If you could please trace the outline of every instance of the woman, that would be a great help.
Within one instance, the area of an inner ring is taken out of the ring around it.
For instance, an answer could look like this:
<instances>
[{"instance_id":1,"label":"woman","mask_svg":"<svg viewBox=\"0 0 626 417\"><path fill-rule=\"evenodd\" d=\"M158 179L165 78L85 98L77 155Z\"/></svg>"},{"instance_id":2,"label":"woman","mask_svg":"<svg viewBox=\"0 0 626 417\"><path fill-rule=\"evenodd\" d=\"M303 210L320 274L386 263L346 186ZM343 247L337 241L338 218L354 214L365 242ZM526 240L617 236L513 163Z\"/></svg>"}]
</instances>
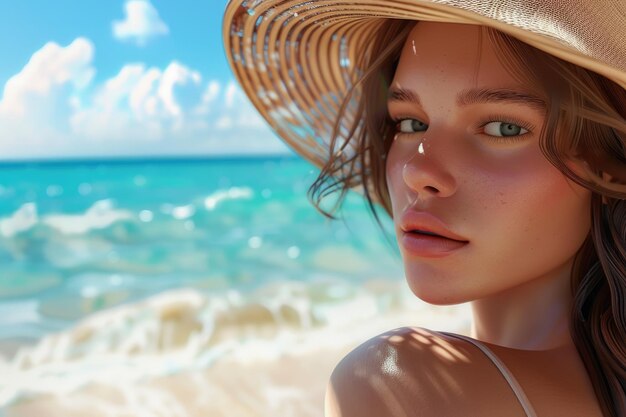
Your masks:
<instances>
[{"instance_id":1,"label":"woman","mask_svg":"<svg viewBox=\"0 0 626 417\"><path fill-rule=\"evenodd\" d=\"M419 328L400 328L370 339L345 357L334 370L327 392L327 416L377 415L410 416L626 416L626 100L626 10L619 0L602 2L519 1L381 1L343 2L266 0L257 2L233 1L227 6L224 27L227 52L239 81L263 116L289 145L323 169L310 191L317 207L330 217L350 187L362 190L375 215L378 206L392 216L409 286L420 299L438 305L471 302L473 317L471 337ZM337 190L339 197L330 211L321 209L322 198Z\"/></svg>"}]
</instances>

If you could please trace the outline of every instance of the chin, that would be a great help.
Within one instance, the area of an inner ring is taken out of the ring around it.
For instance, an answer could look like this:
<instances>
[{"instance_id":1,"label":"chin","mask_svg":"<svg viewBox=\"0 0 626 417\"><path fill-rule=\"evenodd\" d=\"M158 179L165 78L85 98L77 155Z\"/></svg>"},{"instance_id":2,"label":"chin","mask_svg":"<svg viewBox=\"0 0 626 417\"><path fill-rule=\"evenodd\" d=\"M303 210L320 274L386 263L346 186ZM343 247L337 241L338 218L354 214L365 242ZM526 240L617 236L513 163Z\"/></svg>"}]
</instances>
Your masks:
<instances>
[{"instance_id":1,"label":"chin","mask_svg":"<svg viewBox=\"0 0 626 417\"><path fill-rule=\"evenodd\" d=\"M465 292L458 292L460 288L459 284L445 285L445 280L436 281L433 277L418 277L407 275L407 282L410 289L416 297L425 302L432 305L444 306L462 304L473 300L475 298Z\"/></svg>"}]
</instances>

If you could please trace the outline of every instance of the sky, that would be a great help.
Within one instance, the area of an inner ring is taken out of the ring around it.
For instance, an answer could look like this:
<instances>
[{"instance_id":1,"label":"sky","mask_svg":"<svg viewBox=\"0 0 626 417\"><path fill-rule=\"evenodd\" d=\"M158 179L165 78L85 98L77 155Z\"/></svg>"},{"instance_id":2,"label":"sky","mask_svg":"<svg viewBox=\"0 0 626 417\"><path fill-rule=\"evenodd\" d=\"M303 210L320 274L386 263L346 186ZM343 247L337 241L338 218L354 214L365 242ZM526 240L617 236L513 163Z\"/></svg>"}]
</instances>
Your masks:
<instances>
[{"instance_id":1,"label":"sky","mask_svg":"<svg viewBox=\"0 0 626 417\"><path fill-rule=\"evenodd\" d=\"M3 2L0 6L0 161L87 158L248 155L253 154L291 154L290 150L275 136L247 99L236 82L227 62L221 37L222 17L227 0L20 0Z\"/></svg>"}]
</instances>

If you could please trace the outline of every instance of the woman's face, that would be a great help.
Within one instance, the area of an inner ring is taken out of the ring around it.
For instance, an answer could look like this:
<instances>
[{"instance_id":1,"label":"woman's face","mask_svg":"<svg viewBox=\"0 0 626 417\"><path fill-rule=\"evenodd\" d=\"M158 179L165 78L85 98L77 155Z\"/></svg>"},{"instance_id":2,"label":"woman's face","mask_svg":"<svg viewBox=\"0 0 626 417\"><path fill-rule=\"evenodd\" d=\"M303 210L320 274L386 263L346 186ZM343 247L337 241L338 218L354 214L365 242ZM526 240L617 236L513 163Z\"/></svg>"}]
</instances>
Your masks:
<instances>
[{"instance_id":1,"label":"woman's face","mask_svg":"<svg viewBox=\"0 0 626 417\"><path fill-rule=\"evenodd\" d=\"M505 70L485 34L480 39L481 29L477 26L420 22L411 32L405 44L390 90L388 109L391 117L398 120L396 136L387 157L386 174L392 204L394 223L409 285L418 298L433 304L456 304L486 297L534 280L568 276L573 258L589 233L591 192L570 181L543 157L539 145L539 133L545 121L545 104ZM457 241L428 237L413 231L426 229L455 237ZM434 229L436 221L428 215L436 217L447 231Z\"/></svg>"}]
</instances>

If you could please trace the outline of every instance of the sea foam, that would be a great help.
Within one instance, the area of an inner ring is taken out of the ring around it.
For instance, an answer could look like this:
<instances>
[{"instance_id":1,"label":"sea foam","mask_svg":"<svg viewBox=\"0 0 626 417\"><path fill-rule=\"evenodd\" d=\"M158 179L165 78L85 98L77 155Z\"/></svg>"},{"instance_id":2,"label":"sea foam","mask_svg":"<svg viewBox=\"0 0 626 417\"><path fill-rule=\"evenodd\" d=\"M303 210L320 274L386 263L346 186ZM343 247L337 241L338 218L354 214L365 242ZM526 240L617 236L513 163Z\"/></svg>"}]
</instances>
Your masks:
<instances>
[{"instance_id":1,"label":"sea foam","mask_svg":"<svg viewBox=\"0 0 626 417\"><path fill-rule=\"evenodd\" d=\"M374 281L357 286L339 281L329 280L312 283L276 282L248 295L232 290L210 296L189 288L170 290L141 301L104 310L89 316L68 330L44 336L36 345L20 349L10 361L0 362L0 374L8 376L0 386L0 408L18 399L41 394L63 395L91 382L113 384L120 380L131 381L209 367L219 361L228 359L243 363L276 360L283 355L353 344L363 335L363 327L355 325L395 312L408 313L417 317L429 309L426 305L408 294L402 281ZM358 336L348 330L360 328Z\"/></svg>"}]
</instances>

